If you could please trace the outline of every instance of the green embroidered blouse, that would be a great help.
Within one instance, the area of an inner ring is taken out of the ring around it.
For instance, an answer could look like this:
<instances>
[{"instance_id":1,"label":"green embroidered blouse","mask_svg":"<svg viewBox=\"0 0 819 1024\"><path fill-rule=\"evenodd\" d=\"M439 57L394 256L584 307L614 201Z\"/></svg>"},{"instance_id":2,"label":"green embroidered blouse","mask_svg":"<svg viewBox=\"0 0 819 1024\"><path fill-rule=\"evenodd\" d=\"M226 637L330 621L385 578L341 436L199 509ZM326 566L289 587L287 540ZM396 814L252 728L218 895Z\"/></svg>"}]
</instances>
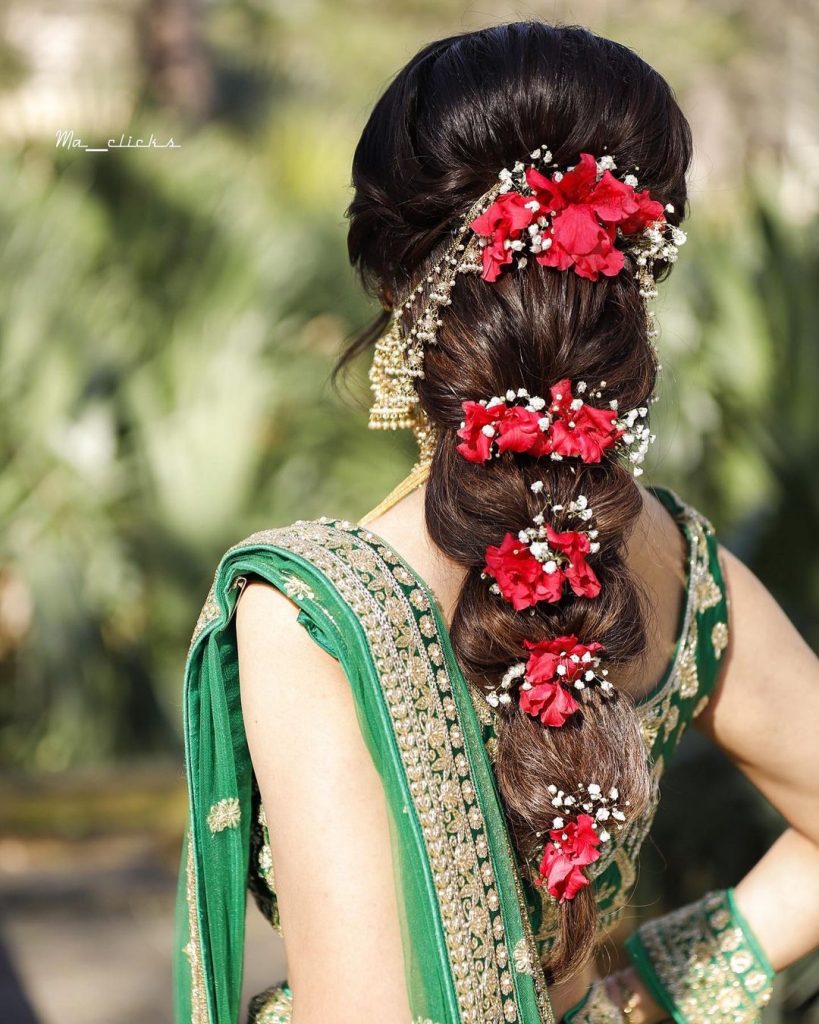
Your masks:
<instances>
[{"instance_id":1,"label":"green embroidered blouse","mask_svg":"<svg viewBox=\"0 0 819 1024\"><path fill-rule=\"evenodd\" d=\"M662 680L637 705L645 746L657 783L688 725L705 707L715 687L722 657L728 642L728 597L719 563L715 533L709 521L667 488L651 488L678 523L688 545L686 596L682 608L674 652ZM382 538L365 528L345 521L323 518L313 522L353 536L384 564L413 607L424 648L416 654L426 660L434 673L445 666L450 672L459 672L440 611L426 584ZM659 799L658 784L649 814L629 828L617 834L595 866L594 884L599 910L598 930L601 937L621 915L635 879L638 853L650 829ZM276 928L280 928L268 828L254 783L249 885L261 909ZM543 887L535 886L523 870L518 879L538 953L543 956L555 942L557 921L556 904ZM285 582L285 591L300 604L299 620L322 647L335 656L326 610L312 604L313 591L295 572ZM482 728L484 744L491 762L497 741L494 712L480 695L472 695L475 712ZM283 1016L258 1016L258 1021L287 1020L288 991L276 988L261 1013L275 1010ZM362 574L371 573L371 560L350 551L349 558ZM381 627L390 628L389 607ZM309 528L311 523L298 523L293 527Z\"/></svg>"}]
</instances>

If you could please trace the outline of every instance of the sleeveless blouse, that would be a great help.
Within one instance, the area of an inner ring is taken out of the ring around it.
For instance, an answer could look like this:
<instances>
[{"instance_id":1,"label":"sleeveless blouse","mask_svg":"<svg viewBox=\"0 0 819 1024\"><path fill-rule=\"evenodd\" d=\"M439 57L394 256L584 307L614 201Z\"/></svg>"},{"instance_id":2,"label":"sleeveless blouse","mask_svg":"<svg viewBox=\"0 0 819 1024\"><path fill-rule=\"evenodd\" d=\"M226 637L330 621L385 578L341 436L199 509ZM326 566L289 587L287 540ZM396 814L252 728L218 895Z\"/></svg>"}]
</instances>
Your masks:
<instances>
[{"instance_id":1,"label":"sleeveless blouse","mask_svg":"<svg viewBox=\"0 0 819 1024\"><path fill-rule=\"evenodd\" d=\"M728 638L728 596L718 557L717 537L709 520L667 488L653 487L651 491L674 517L687 543L686 587L673 654L660 682L648 693L634 702L655 784L649 812L606 842L603 855L594 865L593 885L598 907L598 938L602 938L623 912L636 877L638 855L653 822L659 800L659 780L689 724L704 710L715 688ZM324 517L316 520L297 522L282 530L299 531L307 539L317 528L330 557L344 559L369 588L379 586L372 566L390 574L415 610L419 634L424 640L414 655L434 668L459 672L439 607L426 584L385 540L366 528L346 521ZM248 885L263 913L280 932L269 832L276 822L267 823L254 779L251 855ZM557 905L544 886L536 886L522 869L519 879L538 953L545 956L557 940ZM311 589L294 570L282 587L299 606L298 620L324 650L336 657L332 641L335 626L326 609L314 602ZM480 693L469 690L491 764L497 744L496 714ZM387 596L382 619L362 624L376 643L378 631L390 630L400 618L391 619ZM288 1019L265 1015L264 1020ZM424 670L418 678L430 678Z\"/></svg>"}]
</instances>

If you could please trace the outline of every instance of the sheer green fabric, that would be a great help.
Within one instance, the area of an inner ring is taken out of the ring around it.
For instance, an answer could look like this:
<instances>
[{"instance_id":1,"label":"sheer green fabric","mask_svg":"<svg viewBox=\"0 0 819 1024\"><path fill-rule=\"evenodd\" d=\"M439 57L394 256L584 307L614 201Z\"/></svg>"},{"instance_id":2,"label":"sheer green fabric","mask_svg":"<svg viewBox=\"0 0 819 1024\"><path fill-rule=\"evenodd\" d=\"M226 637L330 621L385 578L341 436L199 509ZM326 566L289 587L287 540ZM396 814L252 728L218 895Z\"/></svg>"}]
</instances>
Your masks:
<instances>
[{"instance_id":1,"label":"sheer green fabric","mask_svg":"<svg viewBox=\"0 0 819 1024\"><path fill-rule=\"evenodd\" d=\"M284 591L300 607L299 620L316 642L340 662L351 686L363 735L383 782L390 813L395 872L401 910L407 984L414 1020L426 1024L462 1021L553 1021L540 961L552 945L557 923L557 905L532 879L531 865L520 865L510 843L492 769L497 722L488 705L470 692L457 666L440 611L424 582L377 534L347 522L320 518L257 534L231 549L223 559L194 634L185 673L185 735L191 818L180 880L176 968L177 1022L216 1024L238 1021L247 869L265 913L277 924L274 882L260 856L258 805L240 713L233 610L243 580L258 575ZM727 604L713 529L705 519L667 490L654 491L676 518L688 542L687 590L676 648L664 678L638 707L648 756L658 778L687 725L701 711L714 687L727 636ZM622 909L634 879L636 858L651 822L654 808L600 859L594 880L604 930ZM266 1024L289 1020L289 994L279 987L257 1002L255 1021Z\"/></svg>"},{"instance_id":2,"label":"sheer green fabric","mask_svg":"<svg viewBox=\"0 0 819 1024\"><path fill-rule=\"evenodd\" d=\"M252 773L241 716L233 611L243 579L257 575L283 590L301 609L300 617L316 640L341 663L353 691L362 734L382 779L390 815L395 868L402 919L407 987L414 1019L435 1024L496 1020L535 1022L553 1020L519 883L519 875L472 701L449 649L442 648L440 612L426 589L391 550L347 524L319 519L257 534L230 550L221 562L193 638L185 672L184 718L190 821L180 880L175 984L177 1020L211 1024L233 1024L239 1019L245 908L252 807Z\"/></svg>"}]
</instances>

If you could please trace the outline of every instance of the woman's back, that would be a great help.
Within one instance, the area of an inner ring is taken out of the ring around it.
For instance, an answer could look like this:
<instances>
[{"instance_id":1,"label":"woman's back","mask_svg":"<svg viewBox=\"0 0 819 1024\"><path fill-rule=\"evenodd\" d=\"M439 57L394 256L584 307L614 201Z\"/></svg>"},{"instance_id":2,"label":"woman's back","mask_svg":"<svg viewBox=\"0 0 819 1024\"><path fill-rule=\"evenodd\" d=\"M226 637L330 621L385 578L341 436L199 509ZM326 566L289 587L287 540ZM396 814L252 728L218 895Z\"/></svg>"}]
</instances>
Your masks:
<instances>
[{"instance_id":1,"label":"woman's back","mask_svg":"<svg viewBox=\"0 0 819 1024\"><path fill-rule=\"evenodd\" d=\"M636 698L653 690L666 671L677 641L687 580L688 547L684 533L667 508L649 489L640 487L644 504L628 541L627 564L643 588L648 641L644 657L618 668L619 685ZM446 626L450 625L465 574L462 566L447 557L433 545L425 529L423 516L424 488L419 488L380 515L363 520L369 529L385 539L418 573L427 583L441 606Z\"/></svg>"},{"instance_id":2,"label":"woman's back","mask_svg":"<svg viewBox=\"0 0 819 1024\"><path fill-rule=\"evenodd\" d=\"M660 501L651 490L642 489L646 508L635 526L630 553L657 623L656 640L649 648L644 664L654 671L647 684L639 666L631 666L628 684L619 683L638 704L646 757L653 762L657 780L686 727L703 709L716 683L717 668L727 638L727 611L715 540L706 521L665 490ZM420 606L415 609L424 639L416 654L432 668L447 661L435 652L449 650L448 613L463 579L423 534L423 488L419 488L381 514L365 518L366 528L330 519L296 526L303 539L315 526L318 532L311 543L321 549L329 545L341 560L355 567L370 581L374 563L360 556L371 551L386 575L396 575L396 587L419 586L429 593L442 614L436 629ZM599 908L598 939L602 937L623 911L636 875L636 862L656 805L657 793L648 812L614 843L593 879ZM302 865L304 852L293 854L293 831L258 804L256 811L253 889L264 912L280 928L273 860L289 863L295 855ZM556 938L557 918L549 895L533 886L525 871L516 880L525 894L537 956L546 957ZM382 878L386 894L391 884L390 855L383 819L365 836L370 878ZM558 1013L579 1001L597 972L591 960L567 982L550 987L550 1000ZM250 598L253 608L240 612L239 633L252 632L257 621L267 632L278 619L270 604L271 595L264 589ZM379 801L372 766L362 757L353 773L347 764L346 781L359 800L364 793L370 814ZM477 696L473 703L491 764L498 730L490 706ZM336 886L332 900L324 893L314 911L317 916L344 921ZM277 988L260 1003L259 1020L265 1022L264 1006L285 1014L290 999ZM395 620L372 624L374 643L387 643L386 634L402 629ZM287 835L289 850L274 858L277 829ZM337 814L342 806L337 793L322 815ZM401 960L393 932L393 962L397 970ZM292 809L295 795L288 786L286 805ZM358 905L353 892L343 899L348 906ZM265 728L264 747L277 739ZM291 576L291 595L299 596L299 586ZM293 723L285 709L279 709L280 720ZM299 950L299 935L286 937ZM288 724L291 743L301 744ZM279 751L278 759L296 762ZM384 906L394 913L395 908L386 899ZM304 545L302 556L308 556L310 544ZM277 803L285 817L291 812ZM254 749L254 729L248 732ZM253 667L243 670L252 679Z\"/></svg>"}]
</instances>

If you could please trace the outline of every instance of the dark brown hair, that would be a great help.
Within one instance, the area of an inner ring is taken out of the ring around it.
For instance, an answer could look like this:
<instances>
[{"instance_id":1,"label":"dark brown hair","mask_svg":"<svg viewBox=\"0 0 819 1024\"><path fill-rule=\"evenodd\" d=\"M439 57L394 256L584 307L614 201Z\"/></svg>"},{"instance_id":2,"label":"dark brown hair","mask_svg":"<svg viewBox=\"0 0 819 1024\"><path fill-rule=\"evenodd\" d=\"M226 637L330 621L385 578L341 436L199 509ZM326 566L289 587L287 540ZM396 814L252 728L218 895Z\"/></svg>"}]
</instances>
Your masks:
<instances>
[{"instance_id":1,"label":"dark brown hair","mask_svg":"<svg viewBox=\"0 0 819 1024\"><path fill-rule=\"evenodd\" d=\"M629 470L610 453L597 465L509 454L477 466L455 452L463 401L484 399L523 387L542 397L559 378L606 383L606 396L626 409L648 404L658 371L631 255L622 272L594 282L530 262L524 270L505 270L493 285L474 275L460 275L442 319L437 344L426 349L425 376L416 383L422 407L440 432L426 491L425 519L432 539L445 553L468 569L450 630L455 652L469 684L484 691L495 687L505 670L525 654L521 642L568 634L603 643L615 686L618 667L645 653L646 631L640 589L624 560L624 542L641 509L641 495ZM619 175L635 168L640 187L675 208L668 221L678 225L686 205L686 173L691 159L691 131L666 81L630 49L578 26L556 26L535 20L501 25L436 41L425 47L398 73L374 108L355 152L352 175L355 194L349 208L348 253L367 290L382 297L401 297L425 274L472 203L496 181L499 171L546 143L560 167L576 163L581 151L615 156ZM551 782L570 793L581 782L617 786L633 817L644 813L650 796L651 778L632 700L622 693L612 700L592 699L561 729L548 729L513 705L501 711L495 771L511 830L521 858L535 862L555 813L547 787ZM566 596L558 605L542 602L523 614L492 593L481 575L487 546L529 525L541 506L529 486L541 478L556 501L566 503L581 494L588 496L601 547L590 559L603 587L597 599ZM560 907L560 937L544 965L551 980L565 978L588 959L594 940L597 909L592 885ZM371 343L387 325L386 312L363 330L342 358L340 366Z\"/></svg>"}]
</instances>

